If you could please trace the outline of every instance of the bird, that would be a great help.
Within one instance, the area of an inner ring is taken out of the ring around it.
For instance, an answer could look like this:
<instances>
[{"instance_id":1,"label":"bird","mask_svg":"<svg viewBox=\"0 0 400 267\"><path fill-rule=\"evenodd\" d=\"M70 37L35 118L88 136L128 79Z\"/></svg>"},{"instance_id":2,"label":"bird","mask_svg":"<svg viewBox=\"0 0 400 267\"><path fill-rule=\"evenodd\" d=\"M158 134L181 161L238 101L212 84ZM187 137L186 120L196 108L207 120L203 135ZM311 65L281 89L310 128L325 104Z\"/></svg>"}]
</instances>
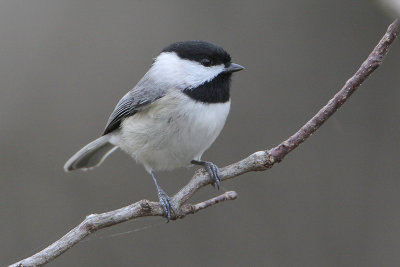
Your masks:
<instances>
[{"instance_id":1,"label":"bird","mask_svg":"<svg viewBox=\"0 0 400 267\"><path fill-rule=\"evenodd\" d=\"M172 170L177 168L196 165L202 166L207 172L215 185L219 190L220 178L220 170L214 163L202 160L202 155L214 142L223 128L229 112L231 101L230 97L231 77L233 72L241 71L245 68L238 64L232 63L230 54L221 47L210 42L202 41L183 41L173 43L163 49L154 60L150 68L134 87L120 99L111 115L101 136L85 146L73 155L64 165L64 170L67 172L79 169L84 170L89 170L100 165L112 152L119 148L141 164L151 176L155 184L164 215L169 221L173 212L171 199L159 185L155 175L156 171Z\"/></svg>"}]
</instances>

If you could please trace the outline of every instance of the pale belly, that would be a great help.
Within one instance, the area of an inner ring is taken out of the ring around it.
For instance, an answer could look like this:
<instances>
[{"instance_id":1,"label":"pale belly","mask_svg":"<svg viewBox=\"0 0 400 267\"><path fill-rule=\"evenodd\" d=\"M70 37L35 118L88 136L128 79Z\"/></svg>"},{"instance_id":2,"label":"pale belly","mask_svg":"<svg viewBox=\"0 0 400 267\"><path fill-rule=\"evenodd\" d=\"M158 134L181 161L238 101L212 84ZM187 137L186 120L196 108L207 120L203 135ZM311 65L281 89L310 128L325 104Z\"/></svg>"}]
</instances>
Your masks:
<instances>
[{"instance_id":1,"label":"pale belly","mask_svg":"<svg viewBox=\"0 0 400 267\"><path fill-rule=\"evenodd\" d=\"M211 145L220 133L225 123L230 107L230 101L225 103L207 104L196 102L179 92L175 92L156 101L149 108L134 115L122 121L121 130L115 143L123 150L132 156L138 162L144 165L147 171L169 170L190 165L190 161L194 159L199 160L202 155Z\"/></svg>"}]
</instances>

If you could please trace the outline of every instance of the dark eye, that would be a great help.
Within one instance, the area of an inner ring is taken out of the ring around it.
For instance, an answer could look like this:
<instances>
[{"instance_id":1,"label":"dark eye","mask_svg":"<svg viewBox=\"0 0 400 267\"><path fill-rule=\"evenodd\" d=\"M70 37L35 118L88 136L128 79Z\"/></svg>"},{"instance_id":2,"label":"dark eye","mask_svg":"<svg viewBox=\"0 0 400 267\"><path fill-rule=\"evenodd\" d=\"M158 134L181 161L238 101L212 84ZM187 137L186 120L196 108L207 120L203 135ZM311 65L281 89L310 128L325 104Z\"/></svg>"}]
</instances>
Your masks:
<instances>
[{"instance_id":1,"label":"dark eye","mask_svg":"<svg viewBox=\"0 0 400 267\"><path fill-rule=\"evenodd\" d=\"M212 65L212 61L210 59L206 58L203 59L199 62L204 66L208 67Z\"/></svg>"}]
</instances>

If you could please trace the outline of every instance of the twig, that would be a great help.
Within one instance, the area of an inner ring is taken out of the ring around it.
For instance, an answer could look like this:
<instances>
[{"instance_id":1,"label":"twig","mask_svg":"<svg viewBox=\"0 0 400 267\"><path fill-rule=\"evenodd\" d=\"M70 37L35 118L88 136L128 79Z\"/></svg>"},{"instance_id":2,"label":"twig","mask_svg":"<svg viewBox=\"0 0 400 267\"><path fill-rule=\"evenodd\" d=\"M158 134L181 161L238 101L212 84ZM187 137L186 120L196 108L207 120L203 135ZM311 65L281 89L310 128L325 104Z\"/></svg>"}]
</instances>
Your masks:
<instances>
[{"instance_id":1,"label":"twig","mask_svg":"<svg viewBox=\"0 0 400 267\"><path fill-rule=\"evenodd\" d=\"M390 25L385 34L378 44L353 76L347 81L342 89L310 120L293 135L277 146L269 150L257 152L242 160L221 169L221 180L230 179L251 171L263 171L269 169L276 163L281 161L285 156L302 143L318 129L337 109L341 107L348 98L367 78L373 71L381 65L383 58L400 31L400 21L397 19ZM142 200L128 206L112 211L100 214L94 214L87 216L85 220L61 238L46 248L34 255L9 266L41 266L56 258L90 234L100 229L121 223L130 220L141 217L150 216L163 216L162 208L158 202L151 202L147 200ZM201 188L211 183L209 177L204 170L198 170L186 186L183 187L172 199L173 207L175 211L172 220L182 218L189 214L193 214L201 210L226 200L234 200L237 196L236 192L231 191L206 201L193 205L184 203L189 199Z\"/></svg>"}]
</instances>

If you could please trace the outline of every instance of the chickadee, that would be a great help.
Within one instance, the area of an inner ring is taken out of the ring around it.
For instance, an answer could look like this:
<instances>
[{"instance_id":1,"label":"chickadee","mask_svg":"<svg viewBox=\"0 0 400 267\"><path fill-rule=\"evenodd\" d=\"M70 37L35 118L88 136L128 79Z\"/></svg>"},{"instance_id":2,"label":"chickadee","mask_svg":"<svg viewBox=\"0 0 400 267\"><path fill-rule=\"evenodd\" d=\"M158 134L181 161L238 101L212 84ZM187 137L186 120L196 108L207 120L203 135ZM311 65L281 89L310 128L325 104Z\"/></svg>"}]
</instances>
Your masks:
<instances>
[{"instance_id":1,"label":"chickadee","mask_svg":"<svg viewBox=\"0 0 400 267\"><path fill-rule=\"evenodd\" d=\"M224 49L212 43L201 41L186 41L174 43L163 49L157 57L149 70L133 89L123 96L110 116L102 136L85 146L67 161L64 167L66 172L78 169L91 169L101 164L105 158L119 147L144 166L146 170L152 177L157 188L159 200L162 205L165 215L169 220L171 216L171 200L158 184L153 171L169 170L194 164L203 166L213 180L215 185L219 187L220 180L218 167L213 163L201 160L201 156L211 145L220 133L224 125L230 109L230 83L232 73L245 69L241 66L231 62L231 57Z\"/></svg>"}]
</instances>

